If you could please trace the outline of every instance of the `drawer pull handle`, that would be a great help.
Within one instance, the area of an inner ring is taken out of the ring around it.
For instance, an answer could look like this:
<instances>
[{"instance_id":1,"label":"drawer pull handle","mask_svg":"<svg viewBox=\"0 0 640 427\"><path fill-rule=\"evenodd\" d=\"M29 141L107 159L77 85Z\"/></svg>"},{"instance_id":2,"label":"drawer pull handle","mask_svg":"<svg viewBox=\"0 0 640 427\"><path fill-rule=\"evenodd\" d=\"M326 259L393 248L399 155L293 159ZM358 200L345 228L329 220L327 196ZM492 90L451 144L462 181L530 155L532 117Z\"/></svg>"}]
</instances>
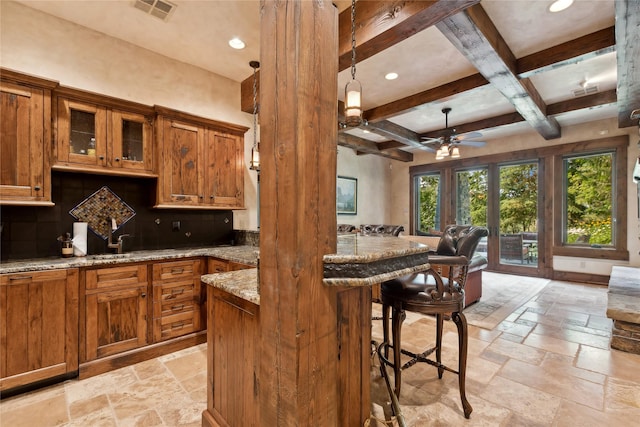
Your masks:
<instances>
[{"instance_id":1,"label":"drawer pull handle","mask_svg":"<svg viewBox=\"0 0 640 427\"><path fill-rule=\"evenodd\" d=\"M141 293L141 298L145 298L146 296L146 292L142 292L144 293Z\"/></svg>"},{"instance_id":2,"label":"drawer pull handle","mask_svg":"<svg viewBox=\"0 0 640 427\"><path fill-rule=\"evenodd\" d=\"M180 322L182 323L176 323L172 324L171 329L179 329L184 327L184 323Z\"/></svg>"},{"instance_id":3,"label":"drawer pull handle","mask_svg":"<svg viewBox=\"0 0 640 427\"><path fill-rule=\"evenodd\" d=\"M32 278L32 276L16 276L14 277L10 277L10 281L27 280L31 280Z\"/></svg>"},{"instance_id":4,"label":"drawer pull handle","mask_svg":"<svg viewBox=\"0 0 640 427\"><path fill-rule=\"evenodd\" d=\"M184 308L184 304L179 304L181 305L175 305L171 307L172 311L178 311L183 309Z\"/></svg>"},{"instance_id":5,"label":"drawer pull handle","mask_svg":"<svg viewBox=\"0 0 640 427\"><path fill-rule=\"evenodd\" d=\"M184 268L172 268L171 273L172 274L182 274L184 272Z\"/></svg>"}]
</instances>

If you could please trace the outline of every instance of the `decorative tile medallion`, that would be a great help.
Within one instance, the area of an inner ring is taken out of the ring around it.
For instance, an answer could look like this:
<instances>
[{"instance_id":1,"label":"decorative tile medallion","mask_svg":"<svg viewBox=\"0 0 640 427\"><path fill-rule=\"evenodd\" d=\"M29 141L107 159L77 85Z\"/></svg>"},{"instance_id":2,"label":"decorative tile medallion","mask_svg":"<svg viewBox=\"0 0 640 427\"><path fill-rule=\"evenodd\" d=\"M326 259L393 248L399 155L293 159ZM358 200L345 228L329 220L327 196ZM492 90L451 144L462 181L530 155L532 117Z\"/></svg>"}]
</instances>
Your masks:
<instances>
[{"instance_id":1,"label":"decorative tile medallion","mask_svg":"<svg viewBox=\"0 0 640 427\"><path fill-rule=\"evenodd\" d=\"M88 227L95 233L102 238L107 240L111 223L111 218L115 218L117 228L119 228L136 215L135 211L110 189L106 186L105 185L68 212L79 221L88 223Z\"/></svg>"}]
</instances>

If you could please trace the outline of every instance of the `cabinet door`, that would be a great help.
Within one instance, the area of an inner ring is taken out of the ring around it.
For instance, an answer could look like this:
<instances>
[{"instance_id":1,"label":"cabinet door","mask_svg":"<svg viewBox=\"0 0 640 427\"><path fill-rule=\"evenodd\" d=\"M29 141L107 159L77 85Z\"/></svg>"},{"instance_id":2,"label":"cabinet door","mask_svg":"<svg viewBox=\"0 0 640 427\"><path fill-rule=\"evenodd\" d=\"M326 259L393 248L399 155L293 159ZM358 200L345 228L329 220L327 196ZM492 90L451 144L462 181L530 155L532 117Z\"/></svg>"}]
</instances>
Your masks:
<instances>
[{"instance_id":1,"label":"cabinet door","mask_svg":"<svg viewBox=\"0 0 640 427\"><path fill-rule=\"evenodd\" d=\"M86 296L86 349L88 361L98 358L140 347L147 345L147 305L146 296L147 288L145 284L134 288L107 290Z\"/></svg>"},{"instance_id":2,"label":"cabinet door","mask_svg":"<svg viewBox=\"0 0 640 427\"><path fill-rule=\"evenodd\" d=\"M107 167L107 147L108 143L107 124L107 108L91 104L72 101L64 98L58 98L57 107L57 163L65 165L84 165L94 167Z\"/></svg>"},{"instance_id":3,"label":"cabinet door","mask_svg":"<svg viewBox=\"0 0 640 427\"><path fill-rule=\"evenodd\" d=\"M207 413L220 425L233 425L252 426L259 425L259 390L256 386L260 348L259 343L259 306L227 293L220 289L212 288L213 294L208 303L208 321L207 338L208 348L207 385Z\"/></svg>"},{"instance_id":4,"label":"cabinet door","mask_svg":"<svg viewBox=\"0 0 640 427\"><path fill-rule=\"evenodd\" d=\"M159 181L159 204L198 205L204 199L203 188L202 153L204 146L204 128L170 119L164 118L162 128L162 171Z\"/></svg>"},{"instance_id":5,"label":"cabinet door","mask_svg":"<svg viewBox=\"0 0 640 427\"><path fill-rule=\"evenodd\" d=\"M78 370L78 269L1 275L0 289L0 375L0 390L5 390Z\"/></svg>"},{"instance_id":6,"label":"cabinet door","mask_svg":"<svg viewBox=\"0 0 640 427\"><path fill-rule=\"evenodd\" d=\"M51 202L50 189L50 165L48 156L50 145L49 139L50 119L50 94L49 90L38 89L2 81L0 89L0 130L1 134L0 143L0 201L4 202L14 200L36 202Z\"/></svg>"},{"instance_id":7,"label":"cabinet door","mask_svg":"<svg viewBox=\"0 0 640 427\"><path fill-rule=\"evenodd\" d=\"M206 203L220 207L228 207L239 208L244 206L244 186L243 139L240 137L215 131L209 130L207 134L206 193Z\"/></svg>"},{"instance_id":8,"label":"cabinet door","mask_svg":"<svg viewBox=\"0 0 640 427\"><path fill-rule=\"evenodd\" d=\"M148 341L147 332L147 264L135 264L121 266L87 270L85 274L85 305L84 352L80 353L83 362L125 351L146 345Z\"/></svg>"},{"instance_id":9,"label":"cabinet door","mask_svg":"<svg viewBox=\"0 0 640 427\"><path fill-rule=\"evenodd\" d=\"M110 167L138 171L153 172L152 127L150 121L146 119L144 115L124 112L115 110L111 112L111 132L112 154L110 160Z\"/></svg>"}]
</instances>

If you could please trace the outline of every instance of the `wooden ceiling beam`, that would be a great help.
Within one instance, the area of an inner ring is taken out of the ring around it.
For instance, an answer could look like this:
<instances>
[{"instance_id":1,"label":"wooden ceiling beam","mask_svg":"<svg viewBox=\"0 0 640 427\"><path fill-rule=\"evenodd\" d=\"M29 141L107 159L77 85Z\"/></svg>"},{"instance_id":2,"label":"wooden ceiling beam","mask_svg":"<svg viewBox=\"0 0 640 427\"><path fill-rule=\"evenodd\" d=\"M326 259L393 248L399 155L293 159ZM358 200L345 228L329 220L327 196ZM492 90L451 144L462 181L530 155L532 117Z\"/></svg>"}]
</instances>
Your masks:
<instances>
[{"instance_id":1,"label":"wooden ceiling beam","mask_svg":"<svg viewBox=\"0 0 640 427\"><path fill-rule=\"evenodd\" d=\"M560 137L561 133L560 126L554 118L546 116L546 106L530 81L518 78L515 57L481 5L475 5L455 15L442 20L435 25L445 36L478 70L491 84L505 96L532 127L542 136L546 139L552 139Z\"/></svg>"},{"instance_id":2,"label":"wooden ceiling beam","mask_svg":"<svg viewBox=\"0 0 640 427\"><path fill-rule=\"evenodd\" d=\"M404 1L356 1L356 56L358 63L378 53L435 24L444 18L454 15L475 4L479 4L481 0L438 0L434 1L412 0ZM352 47L351 28L351 7L342 11L339 15L338 45L339 59L339 71L349 68L351 64L351 51Z\"/></svg>"},{"instance_id":3,"label":"wooden ceiling beam","mask_svg":"<svg viewBox=\"0 0 640 427\"><path fill-rule=\"evenodd\" d=\"M638 124L630 119L631 111L640 108L640 1L615 1L616 29L617 75L618 116L618 127L623 128Z\"/></svg>"},{"instance_id":4,"label":"wooden ceiling beam","mask_svg":"<svg viewBox=\"0 0 640 427\"><path fill-rule=\"evenodd\" d=\"M413 154L396 148L383 152L380 150L375 142L368 140L346 133L340 133L338 136L338 145L356 150L357 153L372 154L388 158L405 162L411 162L413 159Z\"/></svg>"},{"instance_id":5,"label":"wooden ceiling beam","mask_svg":"<svg viewBox=\"0 0 640 427\"><path fill-rule=\"evenodd\" d=\"M560 67L577 63L587 59L615 51L615 27L610 27L552 47L523 57L516 60L516 69L519 78L526 78L536 74Z\"/></svg>"},{"instance_id":6,"label":"wooden ceiling beam","mask_svg":"<svg viewBox=\"0 0 640 427\"><path fill-rule=\"evenodd\" d=\"M387 119L394 116L412 111L423 105L448 97L473 90L488 84L488 81L480 74L474 74L446 84L430 89L421 92L365 111L363 116L371 123Z\"/></svg>"}]
</instances>

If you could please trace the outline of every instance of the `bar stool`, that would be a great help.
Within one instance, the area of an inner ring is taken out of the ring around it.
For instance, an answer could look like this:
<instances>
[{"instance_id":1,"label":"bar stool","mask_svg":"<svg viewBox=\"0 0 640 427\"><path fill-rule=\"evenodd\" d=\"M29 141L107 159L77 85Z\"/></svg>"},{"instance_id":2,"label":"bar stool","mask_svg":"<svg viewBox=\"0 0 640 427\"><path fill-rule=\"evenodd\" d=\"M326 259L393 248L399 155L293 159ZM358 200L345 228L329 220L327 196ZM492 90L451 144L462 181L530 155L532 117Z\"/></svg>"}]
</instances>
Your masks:
<instances>
[{"instance_id":1,"label":"bar stool","mask_svg":"<svg viewBox=\"0 0 640 427\"><path fill-rule=\"evenodd\" d=\"M473 409L466 398L465 387L468 331L466 319L463 313L464 306L464 288L469 264L480 239L488 234L488 230L482 227L451 225L446 227L438 247L437 255L429 255L430 269L424 272L404 276L381 283L381 293L384 341L380 358L382 364L392 366L394 371L395 385L394 393L399 398L400 394L402 370L406 369L419 362L424 362L436 367L440 380L445 370L457 374L461 400L465 418L469 418ZM434 346L419 354L413 353L401 348L401 326L406 317L405 311L409 311L436 316L436 342ZM450 318L457 325L458 339L458 369L454 370L442 364L442 339L444 318ZM392 322L392 342L389 341L389 313L390 309ZM401 365L401 354L409 356L411 360ZM393 348L393 363L389 359L389 348ZM441 274L445 268L449 268L444 279ZM435 351L435 360L428 358Z\"/></svg>"}]
</instances>

